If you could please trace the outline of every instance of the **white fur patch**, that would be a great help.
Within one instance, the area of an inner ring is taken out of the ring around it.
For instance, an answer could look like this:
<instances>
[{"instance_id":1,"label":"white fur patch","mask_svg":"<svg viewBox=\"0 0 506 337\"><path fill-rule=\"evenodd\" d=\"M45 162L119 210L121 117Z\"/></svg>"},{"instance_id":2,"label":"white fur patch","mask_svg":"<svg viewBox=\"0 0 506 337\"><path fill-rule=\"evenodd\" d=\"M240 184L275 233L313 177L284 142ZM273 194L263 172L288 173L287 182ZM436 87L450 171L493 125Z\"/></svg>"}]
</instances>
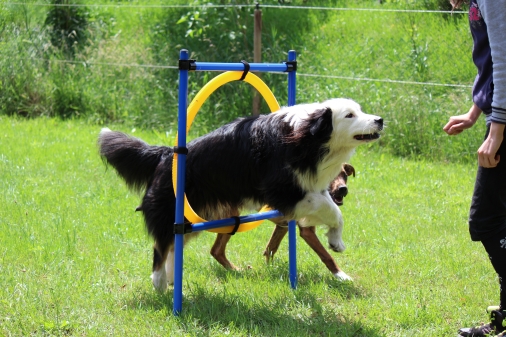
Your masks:
<instances>
[{"instance_id":1,"label":"white fur patch","mask_svg":"<svg viewBox=\"0 0 506 337\"><path fill-rule=\"evenodd\" d=\"M167 276L165 268L161 267L158 271L154 271L151 276L152 281L154 286L157 291L161 292L165 292L167 288L168 284L167 283Z\"/></svg>"},{"instance_id":2,"label":"white fur patch","mask_svg":"<svg viewBox=\"0 0 506 337\"><path fill-rule=\"evenodd\" d=\"M308 192L302 200L298 202L295 208L295 218L299 220L299 224L304 227L314 226L322 224L325 224L331 228L339 228L343 226L343 221L341 212L339 208L332 200L327 189L322 192Z\"/></svg>"},{"instance_id":3,"label":"white fur patch","mask_svg":"<svg viewBox=\"0 0 506 337\"><path fill-rule=\"evenodd\" d=\"M312 103L308 104L301 104L289 107L285 107L279 112L285 112L282 110L287 110L285 115L284 116L284 121L289 123L292 128L296 129L300 126L301 122L305 119L312 113L323 107L321 103Z\"/></svg>"},{"instance_id":4,"label":"white fur patch","mask_svg":"<svg viewBox=\"0 0 506 337\"><path fill-rule=\"evenodd\" d=\"M343 241L342 240L342 236L343 226L338 227L340 228L329 228L328 232L326 234L328 238L328 242L331 249L337 252L343 252L346 248Z\"/></svg>"},{"instance_id":5,"label":"white fur patch","mask_svg":"<svg viewBox=\"0 0 506 337\"><path fill-rule=\"evenodd\" d=\"M295 210L295 218L299 219L298 224L303 227L317 226L323 224L328 225L328 233L327 231L328 242L331 249L338 252L342 252L346 249L343 240L342 242L343 222L342 213L337 205L332 200L327 189L323 192L319 193L307 193L304 199L297 203Z\"/></svg>"},{"instance_id":6,"label":"white fur patch","mask_svg":"<svg viewBox=\"0 0 506 337\"><path fill-rule=\"evenodd\" d=\"M174 282L174 251L170 249L165 264L166 276L168 284L172 285Z\"/></svg>"},{"instance_id":7,"label":"white fur patch","mask_svg":"<svg viewBox=\"0 0 506 337\"><path fill-rule=\"evenodd\" d=\"M344 272L342 270L332 275L336 276L335 277L341 281L353 281L353 279Z\"/></svg>"},{"instance_id":8,"label":"white fur patch","mask_svg":"<svg viewBox=\"0 0 506 337\"><path fill-rule=\"evenodd\" d=\"M101 135L108 132L112 132L109 128L105 127L101 129L100 134Z\"/></svg>"}]
</instances>

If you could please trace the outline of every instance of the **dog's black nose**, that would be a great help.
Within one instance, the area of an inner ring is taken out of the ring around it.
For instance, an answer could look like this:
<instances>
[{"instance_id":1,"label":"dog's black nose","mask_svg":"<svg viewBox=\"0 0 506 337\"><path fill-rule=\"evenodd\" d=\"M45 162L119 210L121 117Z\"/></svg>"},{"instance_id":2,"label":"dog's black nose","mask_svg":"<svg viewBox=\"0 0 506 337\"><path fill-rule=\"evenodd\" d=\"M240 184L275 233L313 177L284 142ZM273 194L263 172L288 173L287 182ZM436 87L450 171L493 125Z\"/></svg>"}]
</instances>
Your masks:
<instances>
[{"instance_id":1,"label":"dog's black nose","mask_svg":"<svg viewBox=\"0 0 506 337\"><path fill-rule=\"evenodd\" d=\"M379 125L380 131L383 127L383 118L377 118L379 119L375 119L374 122Z\"/></svg>"},{"instance_id":2,"label":"dog's black nose","mask_svg":"<svg viewBox=\"0 0 506 337\"><path fill-rule=\"evenodd\" d=\"M348 195L348 190L346 186L341 186L338 188L337 195L342 197L346 197L347 193Z\"/></svg>"}]
</instances>

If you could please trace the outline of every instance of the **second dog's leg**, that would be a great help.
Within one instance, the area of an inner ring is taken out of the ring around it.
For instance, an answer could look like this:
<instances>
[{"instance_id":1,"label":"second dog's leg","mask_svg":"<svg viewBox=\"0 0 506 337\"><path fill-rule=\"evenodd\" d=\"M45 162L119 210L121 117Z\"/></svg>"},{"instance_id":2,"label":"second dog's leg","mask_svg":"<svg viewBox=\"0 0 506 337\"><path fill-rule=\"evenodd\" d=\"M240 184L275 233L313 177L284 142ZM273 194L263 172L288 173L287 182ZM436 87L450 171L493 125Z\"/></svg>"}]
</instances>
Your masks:
<instances>
[{"instance_id":1,"label":"second dog's leg","mask_svg":"<svg viewBox=\"0 0 506 337\"><path fill-rule=\"evenodd\" d=\"M314 226L308 227L299 227L300 231L300 235L313 250L315 251L322 261L336 278L343 280L351 280L351 278L339 268L337 264L333 258L324 247L319 240L316 234Z\"/></svg>"},{"instance_id":2,"label":"second dog's leg","mask_svg":"<svg viewBox=\"0 0 506 337\"><path fill-rule=\"evenodd\" d=\"M216 239L211 249L211 254L221 265L227 269L236 270L241 270L231 263L226 257L225 252L226 246L232 235L226 234L217 234Z\"/></svg>"},{"instance_id":3,"label":"second dog's leg","mask_svg":"<svg viewBox=\"0 0 506 337\"><path fill-rule=\"evenodd\" d=\"M267 262L270 262L273 258L274 255L277 251L281 242L286 235L288 231L287 223L285 221L283 226L277 223L271 237L263 254L265 257Z\"/></svg>"}]
</instances>

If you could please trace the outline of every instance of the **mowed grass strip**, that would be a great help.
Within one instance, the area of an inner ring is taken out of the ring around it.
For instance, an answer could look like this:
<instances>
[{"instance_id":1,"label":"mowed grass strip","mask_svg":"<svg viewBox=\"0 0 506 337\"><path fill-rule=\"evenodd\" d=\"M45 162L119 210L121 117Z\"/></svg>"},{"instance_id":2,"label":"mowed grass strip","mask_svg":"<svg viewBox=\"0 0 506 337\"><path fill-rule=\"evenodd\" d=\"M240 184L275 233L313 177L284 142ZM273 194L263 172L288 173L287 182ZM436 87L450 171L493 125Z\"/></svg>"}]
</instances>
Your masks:
<instances>
[{"instance_id":1,"label":"mowed grass strip","mask_svg":"<svg viewBox=\"0 0 506 337\"><path fill-rule=\"evenodd\" d=\"M233 236L227 252L230 259L244 270L240 272L226 271L208 254L215 235L207 231L185 248L183 314L179 317L172 316L172 288L165 294L158 294L152 287L150 278L152 242L145 231L141 214L134 212L140 197L129 191L112 169L106 169L98 154L96 140L100 127L82 122L40 118L32 120L0 117L0 282L0 335L11 336L183 336L307 336L451 336L462 326L486 320L485 308L499 300L496 277L481 245L470 241L466 222L476 166L398 159L383 151L378 144L361 147L351 161L357 172L356 178L349 178L349 194L342 209L345 220L344 239L348 249L342 254L332 253L343 270L354 278L354 283L342 283L336 280L302 240L298 239L299 288L294 291L289 288L287 241L283 243L272 264L265 263L262 253L272 231L272 225L267 222L255 230ZM154 144L172 145L174 136L171 132L134 130L119 126L123 130ZM318 236L325 243L324 229L318 229Z\"/></svg>"}]
</instances>

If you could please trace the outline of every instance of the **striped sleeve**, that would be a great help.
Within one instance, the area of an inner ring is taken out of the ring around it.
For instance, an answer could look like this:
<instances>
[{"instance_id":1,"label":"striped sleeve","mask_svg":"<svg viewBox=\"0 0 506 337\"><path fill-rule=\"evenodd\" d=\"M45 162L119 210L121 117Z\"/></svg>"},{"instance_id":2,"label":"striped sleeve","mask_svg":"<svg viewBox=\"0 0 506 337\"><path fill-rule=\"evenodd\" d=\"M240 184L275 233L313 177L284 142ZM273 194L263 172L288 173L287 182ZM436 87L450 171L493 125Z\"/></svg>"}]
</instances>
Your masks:
<instances>
[{"instance_id":1,"label":"striped sleeve","mask_svg":"<svg viewBox=\"0 0 506 337\"><path fill-rule=\"evenodd\" d=\"M492 114L489 120L502 124L506 124L506 0L478 0L479 7L486 24L492 56L493 68L493 77L494 89L492 103Z\"/></svg>"}]
</instances>

